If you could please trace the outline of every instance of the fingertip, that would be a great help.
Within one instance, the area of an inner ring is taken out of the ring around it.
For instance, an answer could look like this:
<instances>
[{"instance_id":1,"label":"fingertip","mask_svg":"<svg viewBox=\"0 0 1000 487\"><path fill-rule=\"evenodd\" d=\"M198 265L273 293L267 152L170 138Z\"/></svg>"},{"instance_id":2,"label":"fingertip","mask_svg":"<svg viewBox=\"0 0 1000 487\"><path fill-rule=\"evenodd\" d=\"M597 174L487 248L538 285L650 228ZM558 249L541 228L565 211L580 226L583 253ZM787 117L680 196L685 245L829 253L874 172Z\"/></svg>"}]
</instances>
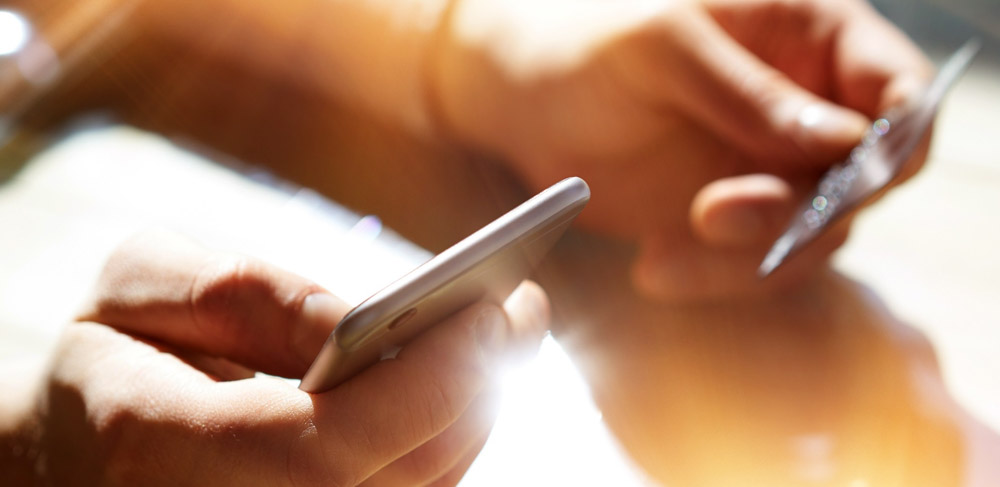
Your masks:
<instances>
[{"instance_id":1,"label":"fingertip","mask_svg":"<svg viewBox=\"0 0 1000 487\"><path fill-rule=\"evenodd\" d=\"M926 73L908 73L900 75L888 82L883 90L879 105L879 112L883 113L893 108L907 105L919 99L920 95L926 91L930 82L930 72Z\"/></svg>"},{"instance_id":2,"label":"fingertip","mask_svg":"<svg viewBox=\"0 0 1000 487\"><path fill-rule=\"evenodd\" d=\"M785 162L785 167L809 169L816 166L826 168L834 162L847 156L850 150L860 142L872 123L869 117L862 113L807 93L790 94L786 101L775 105L777 136L787 139L784 147L799 149L785 154L775 154L775 160Z\"/></svg>"},{"instance_id":3,"label":"fingertip","mask_svg":"<svg viewBox=\"0 0 1000 487\"><path fill-rule=\"evenodd\" d=\"M808 146L829 146L837 148L855 144L863 135L868 126L868 118L858 112L823 101L819 101L805 105L799 110L796 119L802 131L799 135Z\"/></svg>"},{"instance_id":4,"label":"fingertip","mask_svg":"<svg viewBox=\"0 0 1000 487\"><path fill-rule=\"evenodd\" d=\"M290 330L289 345L293 352L305 366L310 365L319 352L328 337L333 331L340 320L349 311L350 306L335 296L325 291L319 291L307 295L302 300L297 321Z\"/></svg>"},{"instance_id":5,"label":"fingertip","mask_svg":"<svg viewBox=\"0 0 1000 487\"><path fill-rule=\"evenodd\" d=\"M509 333L509 323L505 314L500 308L491 304L483 304L478 309L472 325L479 358L482 362L485 371L489 372L504 353L505 347Z\"/></svg>"},{"instance_id":6,"label":"fingertip","mask_svg":"<svg viewBox=\"0 0 1000 487\"><path fill-rule=\"evenodd\" d=\"M538 284L532 281L524 281L504 303L504 308L510 320L511 326L510 346L514 361L523 362L534 356L551 323L551 306L546 293Z\"/></svg>"},{"instance_id":7,"label":"fingertip","mask_svg":"<svg viewBox=\"0 0 1000 487\"><path fill-rule=\"evenodd\" d=\"M504 303L504 309L511 318L511 324L514 328L515 334L519 329L544 330L548 328L551 318L551 308L549 300L544 290L534 281L526 280L520 284Z\"/></svg>"}]
</instances>

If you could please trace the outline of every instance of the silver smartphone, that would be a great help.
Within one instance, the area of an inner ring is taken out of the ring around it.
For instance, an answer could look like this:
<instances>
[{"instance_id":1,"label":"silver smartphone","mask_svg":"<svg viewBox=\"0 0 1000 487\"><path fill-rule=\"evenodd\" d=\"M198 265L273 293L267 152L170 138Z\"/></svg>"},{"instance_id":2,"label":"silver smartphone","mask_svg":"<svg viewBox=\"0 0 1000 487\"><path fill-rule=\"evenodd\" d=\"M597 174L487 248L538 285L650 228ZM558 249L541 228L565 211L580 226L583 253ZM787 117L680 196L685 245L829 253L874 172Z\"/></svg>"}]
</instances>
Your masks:
<instances>
[{"instance_id":1,"label":"silver smartphone","mask_svg":"<svg viewBox=\"0 0 1000 487\"><path fill-rule=\"evenodd\" d=\"M431 259L359 304L341 320L302 379L300 389L316 394L331 389L380 359L384 354L401 346L424 330L471 304L482 301L501 305L518 285L529 276L591 198L589 188L581 178L572 177L555 184Z\"/></svg>"}]
</instances>

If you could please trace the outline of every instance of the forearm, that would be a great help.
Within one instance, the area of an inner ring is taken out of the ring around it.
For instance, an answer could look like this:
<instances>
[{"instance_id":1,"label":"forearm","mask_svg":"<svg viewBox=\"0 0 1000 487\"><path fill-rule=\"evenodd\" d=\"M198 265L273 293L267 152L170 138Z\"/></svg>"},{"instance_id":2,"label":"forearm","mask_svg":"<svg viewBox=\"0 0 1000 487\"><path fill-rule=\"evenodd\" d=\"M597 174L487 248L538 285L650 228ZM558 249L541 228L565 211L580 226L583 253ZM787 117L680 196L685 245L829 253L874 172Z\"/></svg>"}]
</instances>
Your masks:
<instances>
[{"instance_id":1,"label":"forearm","mask_svg":"<svg viewBox=\"0 0 1000 487\"><path fill-rule=\"evenodd\" d=\"M426 130L428 117L424 97L424 73L435 30L449 0L292 0L283 2L228 0L174 0L170 15L159 15L163 6L150 10L151 18L146 21L170 42L180 44L191 51L191 63L195 68L202 59L222 62L237 66L241 71L271 79L287 80L297 89L327 97L339 104L353 105L389 122L418 132Z\"/></svg>"},{"instance_id":2,"label":"forearm","mask_svg":"<svg viewBox=\"0 0 1000 487\"><path fill-rule=\"evenodd\" d=\"M43 367L39 361L26 361L8 362L0 363L0 390L4 391L3 398L0 402L0 484L11 486L34 485L38 457L37 438L37 424L35 417L38 378Z\"/></svg>"},{"instance_id":3,"label":"forearm","mask_svg":"<svg viewBox=\"0 0 1000 487\"><path fill-rule=\"evenodd\" d=\"M52 50L55 70L41 85L9 69L0 78L0 112L24 126L45 128L78 112L100 108L120 114L126 121L168 133L187 133L212 145L238 131L243 137L272 124L274 111L288 108L312 118L319 112L342 108L372 116L387 125L422 135L428 133L428 112L425 101L425 71L437 28L449 0L291 0L282 2L225 0L87 0L82 2L53 1L14 5L26 15L38 41Z\"/></svg>"}]
</instances>

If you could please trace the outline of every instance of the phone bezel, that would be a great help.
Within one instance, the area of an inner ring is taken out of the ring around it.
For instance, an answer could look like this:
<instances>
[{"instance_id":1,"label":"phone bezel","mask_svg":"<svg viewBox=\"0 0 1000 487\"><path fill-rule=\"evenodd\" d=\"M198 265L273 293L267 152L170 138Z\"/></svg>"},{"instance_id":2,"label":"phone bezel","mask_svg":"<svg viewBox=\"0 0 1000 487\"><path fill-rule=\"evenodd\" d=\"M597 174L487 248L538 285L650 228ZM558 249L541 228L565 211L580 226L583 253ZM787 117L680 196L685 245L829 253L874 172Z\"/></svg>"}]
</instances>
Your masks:
<instances>
[{"instance_id":1,"label":"phone bezel","mask_svg":"<svg viewBox=\"0 0 1000 487\"><path fill-rule=\"evenodd\" d=\"M433 324L424 324L423 328L398 334L396 338L386 338L395 320L407 313L415 313L423 303L433 298L443 302L463 289L452 290L449 286L464 279L490 290L481 299L501 303L520 281L526 278L559 236L550 234L556 230L561 235L590 199L590 189L581 178L568 178L548 188L475 232L363 301L343 317L304 377L300 387L308 392L319 392L333 387L362 369L361 365L376 361L385 350L398 346ZM498 279L505 282L496 283L477 281L471 272L485 273L501 264L508 264L512 253L522 255L514 267L517 278ZM547 236L551 240L544 249L533 249L530 245ZM533 250L541 250L535 255L527 255ZM459 311L460 307L447 314Z\"/></svg>"}]
</instances>

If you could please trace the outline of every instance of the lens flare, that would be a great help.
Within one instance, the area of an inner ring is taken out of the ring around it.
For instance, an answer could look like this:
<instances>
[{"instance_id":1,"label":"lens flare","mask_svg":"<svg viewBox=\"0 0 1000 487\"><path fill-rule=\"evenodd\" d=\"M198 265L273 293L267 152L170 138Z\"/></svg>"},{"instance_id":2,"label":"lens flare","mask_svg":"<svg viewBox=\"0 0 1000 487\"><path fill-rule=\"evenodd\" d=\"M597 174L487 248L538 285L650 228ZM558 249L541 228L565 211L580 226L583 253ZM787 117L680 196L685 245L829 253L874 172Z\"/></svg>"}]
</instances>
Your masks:
<instances>
[{"instance_id":1,"label":"lens flare","mask_svg":"<svg viewBox=\"0 0 1000 487\"><path fill-rule=\"evenodd\" d=\"M20 15L10 11L4 10L0 10L0 56L10 55L15 53L22 49L27 42L30 34L30 30L26 21Z\"/></svg>"}]
</instances>

